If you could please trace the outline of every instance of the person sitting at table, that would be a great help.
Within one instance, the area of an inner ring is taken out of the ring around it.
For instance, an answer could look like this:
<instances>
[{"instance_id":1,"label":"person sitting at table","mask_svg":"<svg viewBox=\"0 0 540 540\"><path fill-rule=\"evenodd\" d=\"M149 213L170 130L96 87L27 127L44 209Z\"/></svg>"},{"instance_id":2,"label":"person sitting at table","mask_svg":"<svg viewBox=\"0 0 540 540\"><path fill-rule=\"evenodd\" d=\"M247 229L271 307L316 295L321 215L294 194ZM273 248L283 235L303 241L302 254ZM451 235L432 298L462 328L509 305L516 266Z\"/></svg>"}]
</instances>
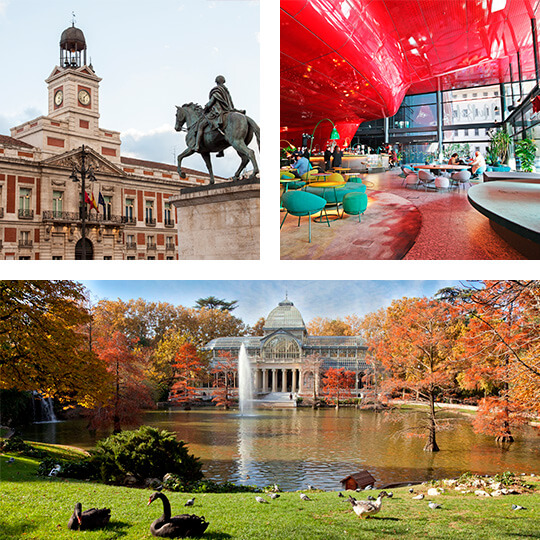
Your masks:
<instances>
[{"instance_id":1,"label":"person sitting at table","mask_svg":"<svg viewBox=\"0 0 540 540\"><path fill-rule=\"evenodd\" d=\"M480 152L476 150L475 156L471 164L471 172L473 177L477 177L481 173L485 172L486 168L486 163L484 158Z\"/></svg>"},{"instance_id":2,"label":"person sitting at table","mask_svg":"<svg viewBox=\"0 0 540 540\"><path fill-rule=\"evenodd\" d=\"M309 160L310 155L307 149L302 156L292 165L293 169L291 171L297 178L301 178L304 174L313 168Z\"/></svg>"},{"instance_id":3,"label":"person sitting at table","mask_svg":"<svg viewBox=\"0 0 540 540\"><path fill-rule=\"evenodd\" d=\"M457 153L453 153L455 154L452 154L448 162L449 165L457 165L459 161L459 157Z\"/></svg>"},{"instance_id":4,"label":"person sitting at table","mask_svg":"<svg viewBox=\"0 0 540 540\"><path fill-rule=\"evenodd\" d=\"M341 167L343 154L338 145L336 143L332 156L332 168Z\"/></svg>"}]
</instances>

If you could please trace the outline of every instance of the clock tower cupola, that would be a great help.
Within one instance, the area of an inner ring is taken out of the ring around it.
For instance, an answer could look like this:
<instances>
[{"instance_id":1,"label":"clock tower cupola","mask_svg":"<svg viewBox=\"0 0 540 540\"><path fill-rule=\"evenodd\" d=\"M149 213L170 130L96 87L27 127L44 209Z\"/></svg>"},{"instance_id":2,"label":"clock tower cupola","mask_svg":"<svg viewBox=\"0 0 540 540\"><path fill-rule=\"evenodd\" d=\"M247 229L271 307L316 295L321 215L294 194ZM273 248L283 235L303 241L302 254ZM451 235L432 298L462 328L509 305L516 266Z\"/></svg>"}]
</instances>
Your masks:
<instances>
[{"instance_id":1,"label":"clock tower cupola","mask_svg":"<svg viewBox=\"0 0 540 540\"><path fill-rule=\"evenodd\" d=\"M64 68L78 68L86 64L86 56L87 48L85 38L83 33L80 29L76 28L73 21L72 26L63 31L60 41L60 66Z\"/></svg>"}]
</instances>

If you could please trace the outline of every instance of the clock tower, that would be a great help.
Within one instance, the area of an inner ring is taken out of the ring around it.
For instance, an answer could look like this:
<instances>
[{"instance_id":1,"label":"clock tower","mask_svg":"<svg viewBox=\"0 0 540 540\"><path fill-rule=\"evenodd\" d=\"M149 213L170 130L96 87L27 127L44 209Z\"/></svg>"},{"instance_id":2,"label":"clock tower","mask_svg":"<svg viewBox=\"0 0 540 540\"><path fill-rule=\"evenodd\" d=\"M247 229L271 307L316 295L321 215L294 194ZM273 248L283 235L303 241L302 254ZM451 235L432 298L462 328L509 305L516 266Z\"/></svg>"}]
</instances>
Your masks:
<instances>
[{"instance_id":1,"label":"clock tower","mask_svg":"<svg viewBox=\"0 0 540 540\"><path fill-rule=\"evenodd\" d=\"M62 32L60 40L60 61L46 80L48 87L48 115L30 123L13 129L12 135L41 149L46 156L72 150L85 144L114 162L120 163L120 132L100 129L99 124L99 85L102 79L97 76L91 64L87 64L87 46L84 33L73 24Z\"/></svg>"}]
</instances>

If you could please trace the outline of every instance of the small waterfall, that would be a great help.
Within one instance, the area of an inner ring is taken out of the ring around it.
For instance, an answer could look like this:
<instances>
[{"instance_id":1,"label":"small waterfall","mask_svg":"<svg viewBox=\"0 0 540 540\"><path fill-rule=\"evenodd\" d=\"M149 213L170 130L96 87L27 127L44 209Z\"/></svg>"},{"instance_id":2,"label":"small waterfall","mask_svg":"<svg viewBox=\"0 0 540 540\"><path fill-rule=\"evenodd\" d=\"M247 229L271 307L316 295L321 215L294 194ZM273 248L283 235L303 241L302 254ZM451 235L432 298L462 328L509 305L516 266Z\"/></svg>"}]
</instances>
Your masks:
<instances>
[{"instance_id":1,"label":"small waterfall","mask_svg":"<svg viewBox=\"0 0 540 540\"><path fill-rule=\"evenodd\" d=\"M40 421L34 423L53 423L58 421L54 412L53 403L53 399L49 397L47 398L43 397L39 392L35 391L33 393L35 399L39 400L40 406Z\"/></svg>"},{"instance_id":2,"label":"small waterfall","mask_svg":"<svg viewBox=\"0 0 540 540\"><path fill-rule=\"evenodd\" d=\"M239 406L241 415L247 415L251 413L253 409L253 381L250 363L244 344L242 344L240 349L238 361L238 384Z\"/></svg>"}]
</instances>

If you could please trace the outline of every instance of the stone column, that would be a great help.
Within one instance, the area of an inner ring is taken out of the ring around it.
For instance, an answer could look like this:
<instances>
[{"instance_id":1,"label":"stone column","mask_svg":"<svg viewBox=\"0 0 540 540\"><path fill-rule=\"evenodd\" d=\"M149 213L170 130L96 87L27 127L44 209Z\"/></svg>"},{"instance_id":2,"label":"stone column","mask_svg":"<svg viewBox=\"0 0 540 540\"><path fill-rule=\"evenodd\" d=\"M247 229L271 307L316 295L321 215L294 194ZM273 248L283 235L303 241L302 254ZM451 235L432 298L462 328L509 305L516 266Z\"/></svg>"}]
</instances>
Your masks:
<instances>
[{"instance_id":1,"label":"stone column","mask_svg":"<svg viewBox=\"0 0 540 540\"><path fill-rule=\"evenodd\" d=\"M263 376L262 381L262 390L264 393L268 392L268 369L264 368L263 367L262 374Z\"/></svg>"},{"instance_id":2,"label":"stone column","mask_svg":"<svg viewBox=\"0 0 540 540\"><path fill-rule=\"evenodd\" d=\"M272 371L272 392L277 392L277 369L273 368Z\"/></svg>"},{"instance_id":3,"label":"stone column","mask_svg":"<svg viewBox=\"0 0 540 540\"><path fill-rule=\"evenodd\" d=\"M297 370L295 367L292 371L292 391L293 393L297 392Z\"/></svg>"},{"instance_id":4,"label":"stone column","mask_svg":"<svg viewBox=\"0 0 540 540\"><path fill-rule=\"evenodd\" d=\"M298 392L300 395L303 391L303 372L301 368L299 370L299 379Z\"/></svg>"},{"instance_id":5,"label":"stone column","mask_svg":"<svg viewBox=\"0 0 540 540\"><path fill-rule=\"evenodd\" d=\"M287 392L287 369L282 369L282 392Z\"/></svg>"}]
</instances>

